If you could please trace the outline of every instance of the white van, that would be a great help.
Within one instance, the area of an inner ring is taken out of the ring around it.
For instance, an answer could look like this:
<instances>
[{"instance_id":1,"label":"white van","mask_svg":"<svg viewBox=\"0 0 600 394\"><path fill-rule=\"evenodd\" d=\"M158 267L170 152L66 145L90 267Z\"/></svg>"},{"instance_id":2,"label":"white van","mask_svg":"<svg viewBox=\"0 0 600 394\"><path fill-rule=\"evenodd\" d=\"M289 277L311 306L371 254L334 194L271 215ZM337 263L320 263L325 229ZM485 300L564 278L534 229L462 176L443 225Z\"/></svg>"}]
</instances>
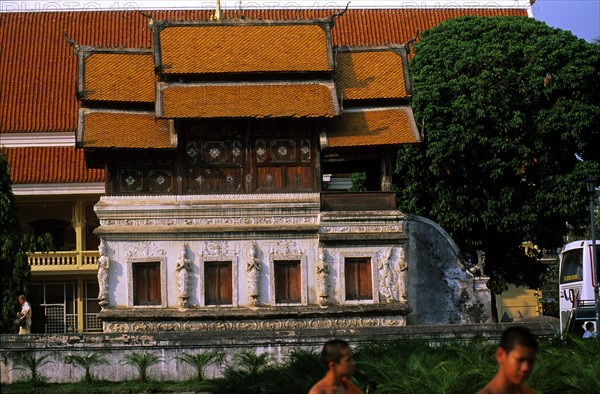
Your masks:
<instances>
[{"instance_id":1,"label":"white van","mask_svg":"<svg viewBox=\"0 0 600 394\"><path fill-rule=\"evenodd\" d=\"M561 334L566 333L572 333L576 335L582 335L584 331L583 327L586 322L590 321L594 323L596 332L597 332L594 297L594 263L592 257L592 240L578 240L565 245L560 254L559 281L560 315ZM600 240L596 240L596 257L600 256Z\"/></svg>"}]
</instances>

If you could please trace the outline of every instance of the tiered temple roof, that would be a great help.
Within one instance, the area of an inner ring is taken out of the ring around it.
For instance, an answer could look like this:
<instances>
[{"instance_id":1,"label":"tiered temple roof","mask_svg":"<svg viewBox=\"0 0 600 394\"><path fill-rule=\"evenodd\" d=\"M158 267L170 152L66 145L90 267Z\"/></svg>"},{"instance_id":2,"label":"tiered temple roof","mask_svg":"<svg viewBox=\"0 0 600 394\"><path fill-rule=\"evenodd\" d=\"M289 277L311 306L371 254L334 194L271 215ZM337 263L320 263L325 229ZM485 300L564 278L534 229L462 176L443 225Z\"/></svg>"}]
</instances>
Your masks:
<instances>
[{"instance_id":1,"label":"tiered temple roof","mask_svg":"<svg viewBox=\"0 0 600 394\"><path fill-rule=\"evenodd\" d=\"M151 67L150 52L156 56L155 35L184 27L179 25L151 31L147 17L136 11L94 11L90 12L50 12L4 13L0 26L0 94L3 98L0 108L0 130L3 138L16 133L75 133L80 119L78 98L123 111L123 103L136 103L130 110L140 117L156 112L150 103L157 101L153 89L158 74ZM351 9L338 19L329 32L332 52L337 57L336 90L322 83L302 87L322 91L324 98L339 95L349 116L332 122L338 123L328 137L330 147L411 142L411 135L404 129L383 132L395 119L406 115L402 110L381 108L370 129L378 132L368 136L347 127L341 136L339 129L351 118L369 122L375 112L360 107L374 98L400 101L403 95L410 96L410 88L402 73L391 74L388 67L398 67L402 59L392 50L374 50L380 47L399 47L415 36L416 32L430 28L445 20L465 15L494 16L502 15L527 16L526 9ZM103 171L84 169L83 154L72 147L48 148L7 148L13 183L46 182L95 182L103 178ZM324 37L327 32L313 24L304 25L296 21L328 20L334 11L305 9L261 10L224 10L223 21L290 21L298 37ZM299 72L317 74L320 80L331 68L330 59L324 55L323 40L307 40L307 46L286 48L297 51L264 63L282 73ZM276 55L281 52L259 47L261 24L241 28L239 34L224 39L228 46L248 53L246 66L257 72L268 72L273 70L259 70L254 55L263 50L262 56ZM171 44L173 51L161 54L162 75L174 74L190 76L184 67L200 67L197 57L186 59L175 68L175 61L183 52L175 50L185 37L179 31L159 39ZM214 12L210 10L147 11L155 21L209 21ZM157 145L170 148L174 142L168 121L151 127ZM65 36L81 49L93 48L85 60L86 73L80 75L84 82L78 86L78 58ZM124 146L146 148L132 136L129 141L111 140L107 135L102 143L84 139L91 146ZM216 72L242 73L242 65L220 54ZM356 83L368 70L377 82L366 84ZM336 109L317 107L319 116L335 116ZM90 111L97 122L101 117L110 122L110 113ZM214 81L202 81L203 95L213 88ZM213 60L204 64L204 73L215 73ZM253 45L241 43L234 37L255 40ZM214 53L218 55L218 41L210 40ZM290 38L278 33L271 38L276 41ZM352 62L354 75L342 72ZM221 27L214 22L211 28L217 36ZM348 48L363 46L363 50L344 52ZM178 81L164 81L176 89ZM226 85L222 85L221 94L227 95ZM294 116L289 113L281 113L277 116ZM250 112L242 116L257 116ZM33 167L23 163L38 163ZM299 84L308 82L293 80Z\"/></svg>"}]
</instances>

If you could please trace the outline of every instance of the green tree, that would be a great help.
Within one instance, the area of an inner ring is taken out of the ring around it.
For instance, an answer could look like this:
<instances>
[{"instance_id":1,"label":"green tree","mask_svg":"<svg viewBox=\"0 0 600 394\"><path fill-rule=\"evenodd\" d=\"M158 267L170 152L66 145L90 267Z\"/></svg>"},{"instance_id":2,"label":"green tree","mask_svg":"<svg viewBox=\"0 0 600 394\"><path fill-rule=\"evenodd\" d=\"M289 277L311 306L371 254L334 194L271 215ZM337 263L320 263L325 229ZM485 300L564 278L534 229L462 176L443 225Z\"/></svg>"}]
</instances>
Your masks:
<instances>
[{"instance_id":1,"label":"green tree","mask_svg":"<svg viewBox=\"0 0 600 394\"><path fill-rule=\"evenodd\" d=\"M29 295L29 288L31 272L26 253L38 249L49 250L52 243L49 235L35 238L27 236L22 233L17 214L17 208L12 189L7 159L4 151L0 149L0 274L0 285L2 300L2 306L0 322L0 332L9 333L14 331L15 308L17 307L17 298L19 294Z\"/></svg>"},{"instance_id":2,"label":"green tree","mask_svg":"<svg viewBox=\"0 0 600 394\"><path fill-rule=\"evenodd\" d=\"M600 147L600 45L587 43L568 32L549 27L545 23L522 17L464 17L447 21L424 33L414 47L414 56L409 65L415 91L412 103L417 123L424 125L424 143L400 148L396 168L399 206L402 210L431 218L445 228L464 251L486 251L486 274L492 276L488 286L497 294L509 283L536 286L544 268L535 262L537 255L525 252L522 243L528 240L542 249L557 249L570 228L579 228L589 223L584 179L590 174L599 176Z\"/></svg>"}]
</instances>

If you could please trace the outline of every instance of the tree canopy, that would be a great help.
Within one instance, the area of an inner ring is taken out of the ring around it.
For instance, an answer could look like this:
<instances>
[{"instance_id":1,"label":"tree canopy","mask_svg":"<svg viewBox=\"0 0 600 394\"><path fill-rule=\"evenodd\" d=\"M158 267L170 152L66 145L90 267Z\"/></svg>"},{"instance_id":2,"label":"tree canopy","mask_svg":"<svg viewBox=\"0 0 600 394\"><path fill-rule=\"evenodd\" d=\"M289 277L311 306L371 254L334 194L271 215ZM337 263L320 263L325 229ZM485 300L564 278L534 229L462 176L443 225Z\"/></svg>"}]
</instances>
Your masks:
<instances>
[{"instance_id":1,"label":"tree canopy","mask_svg":"<svg viewBox=\"0 0 600 394\"><path fill-rule=\"evenodd\" d=\"M600 178L600 45L587 43L568 32L549 27L545 23L522 17L464 17L447 21L423 33L414 47L414 55L409 64L414 87L413 108L416 120L424 135L422 143L400 148L397 159L396 181L399 191L399 206L403 211L431 218L449 232L463 251L486 251L486 273L491 276L489 287L499 294L507 283L536 285L540 271L533 253L527 253L521 243L528 241L543 249L555 249L562 245L564 235L571 229L589 224L588 200L584 181L590 173Z\"/></svg>"},{"instance_id":2,"label":"tree canopy","mask_svg":"<svg viewBox=\"0 0 600 394\"><path fill-rule=\"evenodd\" d=\"M0 332L8 333L14 330L13 322L15 317L15 309L18 304L17 297L21 294L28 296L31 272L27 257L27 252L39 247L48 250L51 245L51 239L49 235L35 238L27 236L22 233L17 214L17 208L12 189L7 159L4 151L0 150L0 281L1 301Z\"/></svg>"}]
</instances>

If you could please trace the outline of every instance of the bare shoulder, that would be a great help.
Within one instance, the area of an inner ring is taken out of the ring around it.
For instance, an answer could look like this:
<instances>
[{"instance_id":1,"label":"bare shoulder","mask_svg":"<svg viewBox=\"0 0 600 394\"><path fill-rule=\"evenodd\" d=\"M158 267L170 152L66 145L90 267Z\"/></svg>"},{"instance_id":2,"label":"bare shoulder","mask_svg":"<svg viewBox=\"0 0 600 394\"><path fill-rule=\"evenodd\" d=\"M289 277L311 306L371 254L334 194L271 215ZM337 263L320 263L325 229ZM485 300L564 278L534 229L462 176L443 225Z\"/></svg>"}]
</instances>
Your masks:
<instances>
[{"instance_id":1,"label":"bare shoulder","mask_svg":"<svg viewBox=\"0 0 600 394\"><path fill-rule=\"evenodd\" d=\"M527 386L523 386L522 392L520 393L525 394L537 394L537 392L529 387Z\"/></svg>"},{"instance_id":2,"label":"bare shoulder","mask_svg":"<svg viewBox=\"0 0 600 394\"><path fill-rule=\"evenodd\" d=\"M308 394L325 394L326 392L326 390L324 389L322 381L318 381L309 391Z\"/></svg>"},{"instance_id":3,"label":"bare shoulder","mask_svg":"<svg viewBox=\"0 0 600 394\"><path fill-rule=\"evenodd\" d=\"M493 390L492 392L486 385L485 387L479 390L476 394L493 394Z\"/></svg>"}]
</instances>

